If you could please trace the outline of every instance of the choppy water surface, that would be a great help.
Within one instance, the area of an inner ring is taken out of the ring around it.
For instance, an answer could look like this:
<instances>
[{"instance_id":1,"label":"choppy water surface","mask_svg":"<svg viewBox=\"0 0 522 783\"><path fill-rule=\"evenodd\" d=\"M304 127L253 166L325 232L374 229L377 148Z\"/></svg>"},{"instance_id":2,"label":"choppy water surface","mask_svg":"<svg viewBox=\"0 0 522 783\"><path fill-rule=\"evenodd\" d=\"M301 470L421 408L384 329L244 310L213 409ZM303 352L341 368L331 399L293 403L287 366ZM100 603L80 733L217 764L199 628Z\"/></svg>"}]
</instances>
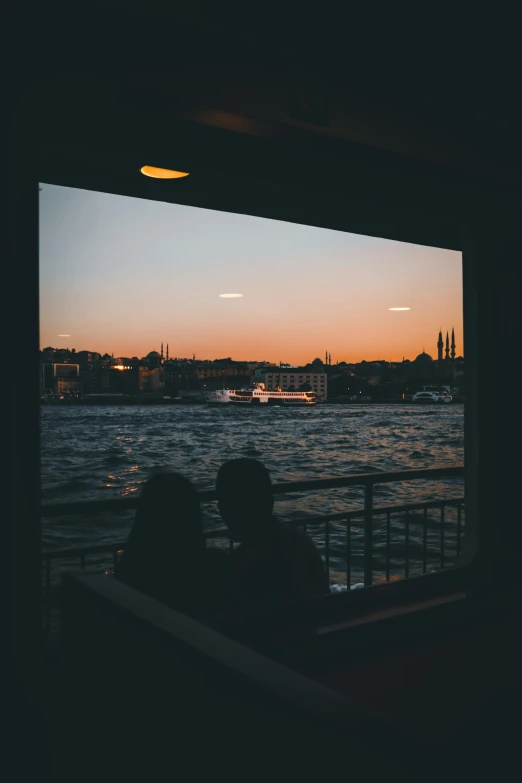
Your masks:
<instances>
[{"instance_id":1,"label":"choppy water surface","mask_svg":"<svg viewBox=\"0 0 522 783\"><path fill-rule=\"evenodd\" d=\"M339 406L326 404L306 409L249 409L231 406L173 406L41 407L42 449L42 493L45 503L100 498L123 497L133 494L154 470L166 468L183 472L201 489L214 488L217 470L224 461L241 455L263 460L275 482L322 478L358 473L462 465L464 457L463 407L459 405L439 406ZM128 513L43 520L44 547L48 550L124 540L133 516ZM276 513L284 520L362 508L363 488L281 495L276 499ZM388 505L463 496L463 482L456 480L402 482L374 487L374 505ZM338 526L331 537L332 567L344 570L343 557L346 540L345 526ZM410 515L412 555L421 533L421 516ZM221 526L214 503L205 507L205 524L208 529ZM363 532L354 522L352 553L357 571L357 547ZM394 515L392 522L396 539L403 529L403 517ZM455 521L450 508L446 516L450 544ZM320 547L324 546L323 529L309 529ZM378 561L381 530L376 520L376 556Z\"/></svg>"}]
</instances>

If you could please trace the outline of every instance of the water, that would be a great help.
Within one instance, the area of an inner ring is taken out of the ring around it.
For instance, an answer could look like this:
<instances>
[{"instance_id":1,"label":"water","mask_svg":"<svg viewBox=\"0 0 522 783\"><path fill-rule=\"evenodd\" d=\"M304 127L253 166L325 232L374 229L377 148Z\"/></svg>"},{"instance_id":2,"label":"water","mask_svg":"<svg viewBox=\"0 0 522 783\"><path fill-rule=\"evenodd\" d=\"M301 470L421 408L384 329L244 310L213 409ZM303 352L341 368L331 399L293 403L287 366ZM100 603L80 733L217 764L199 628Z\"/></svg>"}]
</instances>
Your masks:
<instances>
[{"instance_id":1,"label":"water","mask_svg":"<svg viewBox=\"0 0 522 783\"><path fill-rule=\"evenodd\" d=\"M201 489L213 488L218 468L226 460L241 456L258 458L269 468L274 482L322 478L360 473L460 465L464 462L464 408L459 405L417 407L392 405L342 406L324 404L311 408L254 409L231 406L214 407L208 406L46 406L41 409L42 454L42 501L53 502L123 497L139 491L141 484L158 468L183 472ZM123 541L132 522L132 512L81 517L61 517L42 521L44 550ZM282 495L276 499L276 513L284 520L358 509L363 505L363 488L342 489ZM462 479L404 482L375 486L374 505L388 505L464 496ZM334 525L330 539L332 580L342 582L345 571L346 525ZM392 516L392 577L399 576L403 567L404 515ZM410 574L421 568L422 515L410 514ZM362 579L362 525L352 523L352 582ZM434 568L438 561L439 534L437 529L439 511L429 514L428 559ZM376 517L374 541L377 579L384 569L384 527ZM448 537L447 556L455 552L456 511L447 508L445 522ZM215 504L205 504L204 519L206 530L222 527ZM324 555L324 527L309 527L309 531Z\"/></svg>"}]
</instances>

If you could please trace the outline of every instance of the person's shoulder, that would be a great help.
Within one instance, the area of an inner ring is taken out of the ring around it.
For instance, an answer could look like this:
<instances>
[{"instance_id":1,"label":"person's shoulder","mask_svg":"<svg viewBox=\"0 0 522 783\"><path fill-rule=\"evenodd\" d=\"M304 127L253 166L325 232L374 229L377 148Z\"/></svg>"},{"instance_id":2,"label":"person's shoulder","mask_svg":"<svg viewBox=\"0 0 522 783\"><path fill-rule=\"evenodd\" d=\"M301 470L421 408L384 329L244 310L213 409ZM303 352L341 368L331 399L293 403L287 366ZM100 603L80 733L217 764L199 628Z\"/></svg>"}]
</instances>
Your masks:
<instances>
[{"instance_id":1,"label":"person's shoulder","mask_svg":"<svg viewBox=\"0 0 522 783\"><path fill-rule=\"evenodd\" d=\"M281 535L287 546L291 547L292 549L305 550L309 548L311 543L313 547L313 543L309 536L300 528L291 524L283 524L281 531Z\"/></svg>"},{"instance_id":2,"label":"person's shoulder","mask_svg":"<svg viewBox=\"0 0 522 783\"><path fill-rule=\"evenodd\" d=\"M309 534L299 527L295 526L291 526L292 528L290 536L294 547L299 550L308 555L315 556L319 553L316 545Z\"/></svg>"},{"instance_id":3,"label":"person's shoulder","mask_svg":"<svg viewBox=\"0 0 522 783\"><path fill-rule=\"evenodd\" d=\"M285 525L286 535L291 538L302 543L311 542L311 538L300 526L294 525L290 523Z\"/></svg>"}]
</instances>

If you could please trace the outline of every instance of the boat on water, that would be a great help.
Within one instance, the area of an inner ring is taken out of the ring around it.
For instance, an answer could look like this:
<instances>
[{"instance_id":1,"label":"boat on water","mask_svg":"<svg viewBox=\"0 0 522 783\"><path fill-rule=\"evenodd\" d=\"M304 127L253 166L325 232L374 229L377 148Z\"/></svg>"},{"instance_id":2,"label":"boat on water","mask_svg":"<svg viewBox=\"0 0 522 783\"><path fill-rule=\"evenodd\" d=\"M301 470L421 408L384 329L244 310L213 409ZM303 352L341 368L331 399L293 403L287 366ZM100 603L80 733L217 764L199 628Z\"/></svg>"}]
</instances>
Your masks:
<instances>
[{"instance_id":1,"label":"boat on water","mask_svg":"<svg viewBox=\"0 0 522 783\"><path fill-rule=\"evenodd\" d=\"M452 397L447 390L433 389L426 388L414 394L413 394L411 402L416 403L430 404L449 403L452 401Z\"/></svg>"},{"instance_id":2,"label":"boat on water","mask_svg":"<svg viewBox=\"0 0 522 783\"><path fill-rule=\"evenodd\" d=\"M317 404L316 394L312 391L282 391L278 388L277 390L266 390L264 383L257 383L251 386L233 390L225 389L209 392L207 400L210 404L229 404L258 405L262 404L274 406L309 406Z\"/></svg>"}]
</instances>

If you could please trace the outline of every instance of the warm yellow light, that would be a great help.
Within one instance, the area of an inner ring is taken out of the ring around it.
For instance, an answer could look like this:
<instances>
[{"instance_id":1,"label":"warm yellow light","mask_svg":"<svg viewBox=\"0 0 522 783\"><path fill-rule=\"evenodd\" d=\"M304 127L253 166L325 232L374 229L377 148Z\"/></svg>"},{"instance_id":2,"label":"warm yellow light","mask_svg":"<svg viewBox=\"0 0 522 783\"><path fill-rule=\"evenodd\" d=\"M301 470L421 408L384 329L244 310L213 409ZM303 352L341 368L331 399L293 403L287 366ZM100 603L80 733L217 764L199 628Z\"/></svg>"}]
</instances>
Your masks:
<instances>
[{"instance_id":1,"label":"warm yellow light","mask_svg":"<svg viewBox=\"0 0 522 783\"><path fill-rule=\"evenodd\" d=\"M188 172L184 172L150 166L143 166L141 169L141 173L145 175L153 178L166 179L171 179L182 178L187 176L190 174Z\"/></svg>"}]
</instances>

